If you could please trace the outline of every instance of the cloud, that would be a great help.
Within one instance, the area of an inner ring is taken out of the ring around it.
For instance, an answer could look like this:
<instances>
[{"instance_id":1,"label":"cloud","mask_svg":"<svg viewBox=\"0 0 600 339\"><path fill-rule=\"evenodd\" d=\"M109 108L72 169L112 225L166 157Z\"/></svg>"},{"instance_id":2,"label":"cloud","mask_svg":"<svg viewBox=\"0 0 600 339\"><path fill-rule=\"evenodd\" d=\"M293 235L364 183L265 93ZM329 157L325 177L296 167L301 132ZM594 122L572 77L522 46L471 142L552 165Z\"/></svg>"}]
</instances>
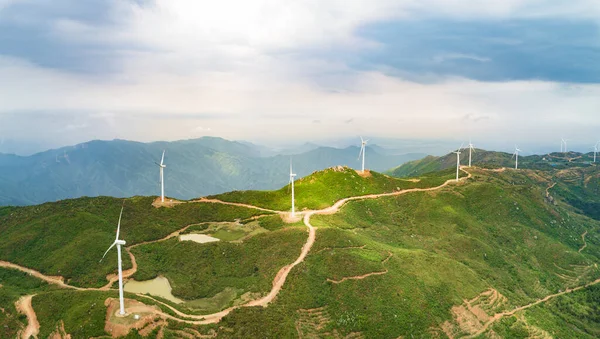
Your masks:
<instances>
[{"instance_id":1,"label":"cloud","mask_svg":"<svg viewBox=\"0 0 600 339\"><path fill-rule=\"evenodd\" d=\"M434 57L434 61L440 63L448 61L457 60L466 60L480 62L490 62L491 60L490 58L473 55L464 54L456 53L451 53L447 54L441 55Z\"/></svg>"},{"instance_id":2,"label":"cloud","mask_svg":"<svg viewBox=\"0 0 600 339\"><path fill-rule=\"evenodd\" d=\"M481 132L491 136L517 119L533 125L543 115L546 129L577 128L591 129L599 124L584 124L594 116L600 92L593 80L598 73L591 68L580 69L578 74L587 74L587 84L570 88L559 83L572 69L558 67L563 59L578 60L584 54L568 54L591 45L580 32L590 32L588 24L579 27L563 41L578 35L580 48L563 48L559 41L548 42L539 32L559 33L556 27L545 25L567 19L577 22L600 16L597 1L577 0L566 3L531 0L482 1L460 0L300 1L191 1L177 0L135 1L109 0L95 2L96 16L74 1L58 0L61 11L29 1L12 5L4 0L5 10L24 20L10 27L22 34L36 30L36 46L47 46L39 53L0 46L0 132L23 131L27 121L42 129L46 123L59 129L65 126L99 126L96 137L123 137L140 140L177 139L187 136L180 131L210 132L232 139L283 138L310 139L325 135L351 135L362 133L412 137L454 136L472 122L477 122ZM388 26L373 34L374 26L387 22L414 33L412 40ZM30 112L64 112L64 116L34 122ZM539 57L539 46L557 46L563 54L548 53L548 59ZM74 128L70 137L84 140L90 136ZM62 136L48 132L44 137L59 140ZM49 50L62 51L49 61ZM61 16L70 3L76 8ZM548 20L533 26L531 20ZM504 53L511 57L503 59L497 55Z\"/></svg>"},{"instance_id":3,"label":"cloud","mask_svg":"<svg viewBox=\"0 0 600 339\"><path fill-rule=\"evenodd\" d=\"M465 114L461 119L462 121L469 122L475 122L475 123L480 121L487 120L491 118L490 116L483 115L469 114Z\"/></svg>"}]
</instances>

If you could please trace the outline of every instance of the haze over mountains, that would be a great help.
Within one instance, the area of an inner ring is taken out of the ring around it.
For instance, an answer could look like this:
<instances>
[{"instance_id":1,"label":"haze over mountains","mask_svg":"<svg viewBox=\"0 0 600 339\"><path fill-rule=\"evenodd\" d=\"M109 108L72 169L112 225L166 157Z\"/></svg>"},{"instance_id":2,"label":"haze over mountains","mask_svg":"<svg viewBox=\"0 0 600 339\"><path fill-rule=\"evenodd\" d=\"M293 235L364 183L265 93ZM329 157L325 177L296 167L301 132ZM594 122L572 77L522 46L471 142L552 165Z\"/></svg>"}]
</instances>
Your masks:
<instances>
[{"instance_id":1,"label":"haze over mountains","mask_svg":"<svg viewBox=\"0 0 600 339\"><path fill-rule=\"evenodd\" d=\"M83 196L96 196L103 195L121 197L140 195L157 195L159 191L159 173L154 161L160 161L161 150L166 149L165 193L169 198L186 199L235 190L258 189L274 189L285 185L288 181L290 155L293 154L295 172L301 177L324 168L341 165L357 168L361 164L357 159L359 147L336 148L305 144L297 149L273 150L249 143L235 142L219 138L206 137L198 139L169 142L143 143L123 140L103 141L92 141L74 146L51 150L24 157L15 155L0 154L0 205L27 205ZM394 151L374 145L367 147L367 167L377 171L384 171L408 161L423 158L424 153L400 154Z\"/></svg>"}]
</instances>

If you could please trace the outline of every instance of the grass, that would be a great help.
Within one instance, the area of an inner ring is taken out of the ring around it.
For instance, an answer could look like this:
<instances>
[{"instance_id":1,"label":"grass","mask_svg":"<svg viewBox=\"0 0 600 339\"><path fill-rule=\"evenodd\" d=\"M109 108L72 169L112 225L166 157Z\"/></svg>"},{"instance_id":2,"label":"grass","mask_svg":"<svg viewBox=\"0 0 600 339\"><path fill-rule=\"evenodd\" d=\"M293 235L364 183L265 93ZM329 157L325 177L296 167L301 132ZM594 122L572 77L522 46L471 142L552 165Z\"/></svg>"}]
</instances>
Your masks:
<instances>
[{"instance_id":1,"label":"grass","mask_svg":"<svg viewBox=\"0 0 600 339\"><path fill-rule=\"evenodd\" d=\"M232 288L243 292L264 293L270 290L272 281L278 270L285 265L294 261L299 254L301 248L306 239L306 231L297 229L284 229L274 232L262 233L248 239L241 243L219 242L200 244L192 242L180 242L176 239L140 246L132 250L137 260L139 267L138 272L134 275L134 279L141 281L152 279L158 275L162 275L168 278L172 286L174 295L185 300L190 300L213 297L227 288Z\"/></svg>"},{"instance_id":2,"label":"grass","mask_svg":"<svg viewBox=\"0 0 600 339\"><path fill-rule=\"evenodd\" d=\"M25 315L18 313L15 307L15 303L21 296L38 293L52 289L53 288L42 281L32 277L25 273L16 270L0 268L0 306L3 310L0 314L0 337L5 338L16 338L19 330L27 325L27 319Z\"/></svg>"},{"instance_id":3,"label":"grass","mask_svg":"<svg viewBox=\"0 0 600 339\"><path fill-rule=\"evenodd\" d=\"M580 285L600 276L592 264L598 262L597 222L576 212L571 206L549 204L544 197L546 184L536 172L507 172L490 174L478 171L468 185L451 186L440 191L415 193L394 197L352 202L346 205L338 214L313 216L311 223L318 228L317 243L305 261L292 271L276 303L266 309L251 309L236 311L224 319L223 325L232 330L231 337L273 336L296 337L300 309L326 308L326 321L317 334L326 337L335 332L345 335L358 331L366 337L426 337L430 330L451 319L450 308L492 287L497 289L509 299L504 309L522 305L570 286ZM382 270L381 258L387 251L394 254L385 265L388 274L336 284L327 283L327 278L334 279ZM591 236L584 254L577 253L582 244L580 235L587 229ZM510 338L523 334L521 326L511 326L505 333ZM590 267L579 278L571 265L583 265ZM554 322L566 332L574 323ZM557 273L573 276L573 281L560 278ZM310 324L302 323L302 328L311 328ZM365 245L364 249L350 248Z\"/></svg>"},{"instance_id":4,"label":"grass","mask_svg":"<svg viewBox=\"0 0 600 339\"><path fill-rule=\"evenodd\" d=\"M570 152L566 154L560 153L552 153L544 155L525 155L521 154L519 157L519 168L549 171L557 169L563 169L589 167L593 158L591 153L583 154L575 152ZM456 167L456 156L453 152L446 155L438 157L434 156L428 156L422 159L408 162L388 171L387 174L396 177L418 177L429 173L441 171ZM477 149L472 155L472 165L483 168L498 168L503 167L510 168L514 168L515 164L514 156L511 153L488 151ZM460 156L460 162L462 166L468 164L469 151L464 149Z\"/></svg>"},{"instance_id":5,"label":"grass","mask_svg":"<svg viewBox=\"0 0 600 339\"><path fill-rule=\"evenodd\" d=\"M3 235L0 239L0 259L8 261L38 270L45 274L63 276L69 284L80 286L90 286L97 287L106 283L105 275L116 272L116 251L112 251L103 262L98 263L103 253L114 240L117 222L121 205L125 200L121 232L121 238L127 241L127 245L159 239L189 224L211 221L232 221L239 218L245 219L265 212L240 207L217 204L197 203L179 204L172 208L152 208L153 197L137 197L123 200L105 197L67 200L35 206L5 209L0 214L0 231ZM125 268L131 267L129 258L126 254L123 258Z\"/></svg>"},{"instance_id":6,"label":"grass","mask_svg":"<svg viewBox=\"0 0 600 339\"><path fill-rule=\"evenodd\" d=\"M355 170L347 168L339 169L329 169L317 172L296 181L295 188L296 210L315 209L322 209L332 205L339 200L353 196L391 192L411 188L421 188L437 186L455 177L455 171L447 170L421 177L419 181L410 181L394 178L375 172L370 172L371 176L361 177ZM291 209L291 195L287 186L275 191L236 191L208 197L230 202L244 203L271 209L285 211ZM466 175L461 172L461 176Z\"/></svg>"},{"instance_id":7,"label":"grass","mask_svg":"<svg viewBox=\"0 0 600 339\"><path fill-rule=\"evenodd\" d=\"M40 326L39 338L47 338L53 332L61 321L63 321L66 333L70 333L73 338L87 338L106 335L104 330L106 313L106 307L104 303L107 298L116 296L113 292L99 292L95 291L77 292L66 290L62 290L51 293L45 293L37 295L33 298L32 305L36 313Z\"/></svg>"},{"instance_id":8,"label":"grass","mask_svg":"<svg viewBox=\"0 0 600 339\"><path fill-rule=\"evenodd\" d=\"M536 306L520 313L518 318L516 317L507 318L492 328L499 334L505 333L510 334L515 327L525 328L524 334L531 334L536 330L530 328L542 329L551 335L556 338L573 338L590 339L600 337L600 319L599 315L600 295L600 286L595 285L586 289L578 291L568 295L561 296L550 301L543 305ZM524 322L528 324L530 329L523 325Z\"/></svg>"},{"instance_id":9,"label":"grass","mask_svg":"<svg viewBox=\"0 0 600 339\"><path fill-rule=\"evenodd\" d=\"M600 223L589 209L577 204L593 196L598 188L596 167L578 169L566 167L560 170L487 172L474 169L472 178L463 183L428 192L415 192L393 197L349 202L335 215L313 215L311 222L317 229L316 242L308 256L291 271L281 292L269 307L241 308L228 315L216 326L200 327L205 332L215 328L223 338L255 337L298 338L298 329L307 337L335 337L359 333L367 338L390 337L429 337L443 322L453 320L451 309L493 287L508 299L500 311L512 309L569 287L579 286L600 277L600 270L594 266L600 260ZM301 221L286 225L277 214L240 224L231 221L248 219L255 211L212 204L187 204L171 209L145 208L138 198L126 201L123 231L130 243L159 238L187 224L196 223L188 231L218 235L223 241L205 244L171 240L139 246L133 249L139 265L135 280L147 280L162 274L169 279L175 296L191 301L181 307L202 313L220 310L240 301L240 296L247 293L264 294L270 290L273 277L280 268L294 261L306 240L306 231ZM491 328L504 338L531 337L538 328L560 338L569 337L594 338L600 335L598 312L600 287L592 287L553 300L501 320ZM100 214L91 207L68 207L57 207L54 214L42 210L0 209L0 231L7 231L11 240L37 251L48 244L25 239L46 235L40 225L55 225L61 216L78 237L85 239L99 228L109 244L114 230L113 214L119 215L120 201L115 199L104 204L111 213ZM103 320L107 309L96 310L93 305L115 296L115 292L42 291L33 300L46 337L61 319L73 337L103 336ZM298 198L304 205L319 208L348 195L376 190L437 186L455 175L449 168L441 173L433 173L417 182L390 178L375 173L369 178L355 178L356 172L320 172L298 184ZM288 197L277 192L232 192L228 197L274 209ZM385 274L334 284L327 279L337 280L387 270ZM185 324L170 323L164 337L176 337ZM551 179L559 183L551 192L554 200L546 197L546 188ZM325 187L319 181L326 179L338 184ZM587 247L579 254L585 230ZM0 255L6 255L7 251L0 239ZM72 233L56 231L60 237L69 237ZM95 229L87 218L98 220ZM88 260L84 256L70 260ZM52 255L66 254L50 251ZM54 257L50 262L64 259Z\"/></svg>"}]
</instances>

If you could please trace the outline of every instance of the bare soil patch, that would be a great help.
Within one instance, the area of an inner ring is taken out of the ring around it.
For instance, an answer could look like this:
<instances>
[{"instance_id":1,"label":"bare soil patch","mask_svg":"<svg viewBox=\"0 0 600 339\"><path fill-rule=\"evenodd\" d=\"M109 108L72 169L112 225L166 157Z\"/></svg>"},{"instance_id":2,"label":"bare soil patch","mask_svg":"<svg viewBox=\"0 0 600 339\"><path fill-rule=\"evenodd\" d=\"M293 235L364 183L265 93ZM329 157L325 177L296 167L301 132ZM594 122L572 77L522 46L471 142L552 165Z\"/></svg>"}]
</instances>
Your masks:
<instances>
[{"instance_id":1,"label":"bare soil patch","mask_svg":"<svg viewBox=\"0 0 600 339\"><path fill-rule=\"evenodd\" d=\"M28 295L20 298L15 304L17 311L27 316L27 321L28 323L26 328L19 332L21 339L28 339L31 337L37 338L39 331L40 326L35 313L32 306L32 299L34 295Z\"/></svg>"},{"instance_id":2,"label":"bare soil patch","mask_svg":"<svg viewBox=\"0 0 600 339\"><path fill-rule=\"evenodd\" d=\"M105 302L105 306L107 306L106 321L105 326L105 331L115 338L127 335L131 329L142 329L148 324L154 321L160 309L156 306L149 306L135 300L125 299L125 307L127 314L126 316L122 316L118 315L119 309L119 299L109 298ZM137 314L139 319L135 319Z\"/></svg>"}]
</instances>

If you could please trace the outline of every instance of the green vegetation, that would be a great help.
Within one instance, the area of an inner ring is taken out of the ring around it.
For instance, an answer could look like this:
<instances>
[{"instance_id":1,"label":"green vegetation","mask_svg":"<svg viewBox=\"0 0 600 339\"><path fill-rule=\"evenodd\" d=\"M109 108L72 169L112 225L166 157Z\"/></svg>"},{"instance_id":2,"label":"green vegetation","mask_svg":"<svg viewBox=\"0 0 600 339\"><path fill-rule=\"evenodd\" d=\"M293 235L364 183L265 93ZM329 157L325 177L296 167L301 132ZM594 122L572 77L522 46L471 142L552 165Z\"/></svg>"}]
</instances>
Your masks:
<instances>
[{"instance_id":1,"label":"green vegetation","mask_svg":"<svg viewBox=\"0 0 600 339\"><path fill-rule=\"evenodd\" d=\"M555 169L561 169L590 166L592 159L592 154L583 154L575 152L564 153L552 153L544 155L535 155L525 156L520 153L519 160L519 168L551 171ZM440 171L456 167L456 156L453 152L440 157L430 156L417 160L405 163L389 171L388 174L394 177L418 177L424 174ZM488 151L477 149L472 155L472 165L484 168L499 168L501 167L514 168L515 162L513 155L510 153ZM468 165L468 150L464 150L461 154L461 165Z\"/></svg>"},{"instance_id":2,"label":"green vegetation","mask_svg":"<svg viewBox=\"0 0 600 339\"><path fill-rule=\"evenodd\" d=\"M583 290L578 291L568 295L563 295L548 302L543 305L539 305L521 312L517 316L505 319L504 321L493 328L498 334L505 333L510 334L514 327L520 327L522 332L527 334L526 338L533 334L542 330L548 333L555 338L573 338L590 339L600 337L600 319L599 315L600 295L600 286L596 285ZM507 338L513 338L512 336L506 335Z\"/></svg>"},{"instance_id":3,"label":"green vegetation","mask_svg":"<svg viewBox=\"0 0 600 339\"><path fill-rule=\"evenodd\" d=\"M306 240L306 231L292 228L255 235L241 243L219 242L200 244L190 241L181 242L176 239L135 247L132 251L136 257L139 267L133 278L139 281L152 279L159 275L167 276L172 286L174 295L185 300L190 300L213 297L228 288L242 291L235 296L248 292L257 293L265 293L270 291L273 278L280 268L294 261L298 256L303 244Z\"/></svg>"},{"instance_id":4,"label":"green vegetation","mask_svg":"<svg viewBox=\"0 0 600 339\"><path fill-rule=\"evenodd\" d=\"M570 169L558 171L553 175L552 180L558 184L551 189L551 193L560 196L568 203L576 208L581 212L597 220L600 220L600 172L595 165L591 167Z\"/></svg>"},{"instance_id":5,"label":"green vegetation","mask_svg":"<svg viewBox=\"0 0 600 339\"><path fill-rule=\"evenodd\" d=\"M283 290L275 304L266 309L247 309L236 311L224 319L223 324L233 332L223 332L224 337L259 336L293 337L298 335L296 329L326 337L338 333L342 335L359 332L366 337L421 337L436 330L445 321L452 321L451 308L491 288L495 289L508 298L501 310L509 310L569 287L578 286L599 277L600 273L594 265L598 260L597 222L577 213L567 205L552 205L545 198L546 181L536 173L527 171L495 173L475 171L470 183L446 188L440 191L413 193L396 197L350 202L336 215L315 215L310 222L318 228L317 242L305 262L292 271L286 283L291 288ZM498 329L507 338L516 338L525 333L522 326L501 322ZM381 271L386 269L389 273L335 284L326 281ZM581 234L587 230L589 234L585 251L577 253L582 246ZM554 321L565 333L575 322L562 323ZM394 254L385 264L380 261L388 253Z\"/></svg>"},{"instance_id":6,"label":"green vegetation","mask_svg":"<svg viewBox=\"0 0 600 339\"><path fill-rule=\"evenodd\" d=\"M119 213L123 200L105 197L69 200L28 207L14 208L0 215L0 258L18 264L38 270L47 275L59 275L65 277L67 283L78 286L100 286L106 283L106 275L116 271L116 251L112 251L102 263L98 263L104 252L114 240ZM157 240L189 224L211 221L232 221L239 218L245 219L265 212L240 207L206 203L190 203L178 204L171 208L156 208L152 206L153 197L136 197L125 200L121 231L121 238L127 241L127 246L146 241ZM123 255L124 269L131 266L129 256Z\"/></svg>"},{"instance_id":7,"label":"green vegetation","mask_svg":"<svg viewBox=\"0 0 600 339\"><path fill-rule=\"evenodd\" d=\"M104 303L107 298L116 296L114 292L77 292L66 290L51 292L37 295L33 298L32 305L36 313L40 326L39 338L47 338L51 333L55 331L60 322L63 321L66 333L70 333L73 338L87 338L106 335L104 330L106 313L106 307Z\"/></svg>"},{"instance_id":8,"label":"green vegetation","mask_svg":"<svg viewBox=\"0 0 600 339\"><path fill-rule=\"evenodd\" d=\"M15 307L15 303L21 297L25 295L37 293L51 289L46 283L38 279L32 277L25 273L16 270L0 268L0 306L2 310L0 313L0 337L5 338L16 338L19 330L27 325L27 319L25 315L18 313Z\"/></svg>"},{"instance_id":9,"label":"green vegetation","mask_svg":"<svg viewBox=\"0 0 600 339\"><path fill-rule=\"evenodd\" d=\"M376 172L372 172L364 178L356 170L339 167L316 172L295 182L295 188L296 210L311 209L322 209L330 206L339 200L353 196L383 193L412 188L421 188L437 186L455 177L455 171L448 170L422 177L419 181L411 181L394 178ZM289 188L287 186L275 191L236 191L210 197L230 202L244 203L271 209L284 211L291 209ZM466 175L461 172L461 176Z\"/></svg>"},{"instance_id":10,"label":"green vegetation","mask_svg":"<svg viewBox=\"0 0 600 339\"><path fill-rule=\"evenodd\" d=\"M560 169L491 172L471 168L472 178L436 190L349 202L336 214L311 216L311 224L317 227L316 241L305 260L292 269L280 293L268 307L238 308L216 325L195 327L171 321L164 331L165 338L180 337L183 330L217 331L220 338L344 337L350 335L368 338L391 337L445 337L442 324L467 333L456 322L455 307L483 296L487 290L498 294L498 303L483 310L489 316L525 305L547 296L600 279L600 221L595 220L600 187L597 167L562 165ZM128 245L161 238L189 224L188 233L205 233L223 240L211 243L180 242L177 238L137 246L131 250L139 266L134 278L140 282L161 275L169 279L175 296L188 301L175 307L187 313L206 314L262 296L271 289L276 272L296 259L308 236L302 220L288 225L276 214L250 219L263 211L209 203L190 203L157 209L150 206L152 198L132 198L125 201L122 233ZM73 283L99 286L105 280L103 275L114 271L114 253L105 271L91 272L103 265L95 263L112 239L121 200L109 198L87 198L25 208L0 208L0 230L16 247L9 247L9 241L0 239L0 258L66 276ZM600 284L553 299L497 321L489 329L503 338L543 337L544 332L558 338L594 338L600 336L599 312ZM6 281L15 292L1 301L4 308L19 294L37 293L33 300L43 330L39 337L47 337L61 320L72 337L104 336L105 298L117 296L115 292L56 291L37 285L19 287ZM297 203L302 208L324 208L344 197L412 188L436 187L456 175L453 167L412 180L394 179L374 172L364 178L350 169L322 171L297 182ZM215 198L254 204L273 209L286 209L290 197L285 188L274 192L233 192ZM24 322L17 317L7 322L11 334ZM80 246L98 255L79 252L74 256L53 242L74 251ZM0 298L8 289L0 286ZM31 279L17 275L9 279ZM137 297L148 305L153 301ZM553 181L556 185L545 194ZM132 331L131 339L140 336ZM66 269L76 267L75 273Z\"/></svg>"}]
</instances>

